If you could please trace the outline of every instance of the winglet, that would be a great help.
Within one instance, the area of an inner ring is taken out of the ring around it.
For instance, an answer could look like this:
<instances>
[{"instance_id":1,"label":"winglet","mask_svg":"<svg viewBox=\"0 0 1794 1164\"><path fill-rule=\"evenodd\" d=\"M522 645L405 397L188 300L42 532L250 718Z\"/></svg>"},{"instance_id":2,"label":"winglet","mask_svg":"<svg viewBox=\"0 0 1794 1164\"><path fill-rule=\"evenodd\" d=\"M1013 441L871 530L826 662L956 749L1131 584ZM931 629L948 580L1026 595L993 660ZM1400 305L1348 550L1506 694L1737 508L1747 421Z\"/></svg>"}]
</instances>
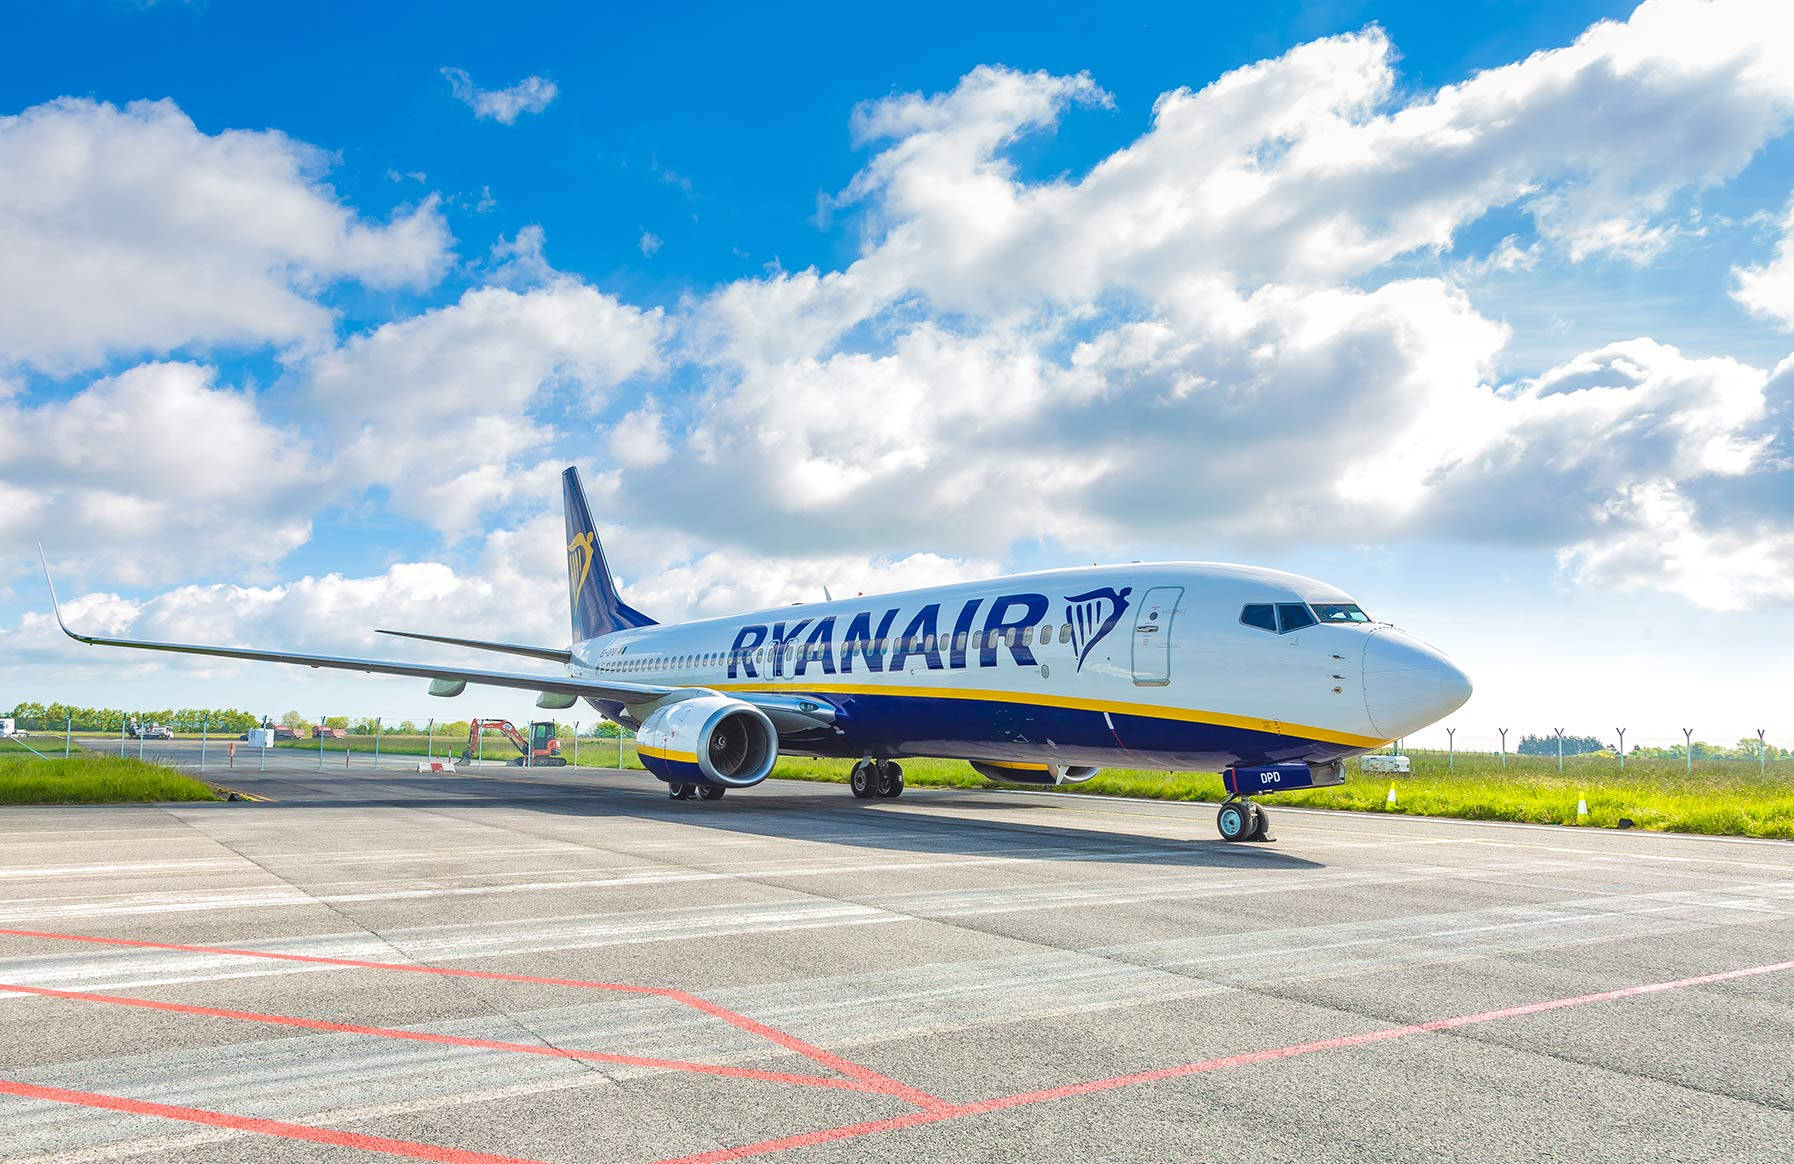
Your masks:
<instances>
[{"instance_id":1,"label":"winglet","mask_svg":"<svg viewBox=\"0 0 1794 1164\"><path fill-rule=\"evenodd\" d=\"M68 628L62 617L56 591L47 564L47 560L41 541L37 545L40 561L49 591L54 615L59 627L67 637L91 644L92 640L76 633Z\"/></svg>"}]
</instances>

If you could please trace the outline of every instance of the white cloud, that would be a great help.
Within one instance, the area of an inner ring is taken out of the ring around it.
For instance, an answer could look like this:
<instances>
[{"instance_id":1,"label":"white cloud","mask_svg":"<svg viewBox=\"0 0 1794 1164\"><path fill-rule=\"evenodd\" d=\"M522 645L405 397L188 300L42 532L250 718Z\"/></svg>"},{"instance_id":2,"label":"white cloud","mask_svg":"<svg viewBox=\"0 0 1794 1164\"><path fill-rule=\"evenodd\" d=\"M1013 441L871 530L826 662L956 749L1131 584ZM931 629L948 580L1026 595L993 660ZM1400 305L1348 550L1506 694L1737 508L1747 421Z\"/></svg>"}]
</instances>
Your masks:
<instances>
[{"instance_id":1,"label":"white cloud","mask_svg":"<svg viewBox=\"0 0 1794 1164\"><path fill-rule=\"evenodd\" d=\"M64 97L0 120L0 363L20 362L64 373L97 364L109 356L168 351L186 345L255 345L315 340L328 332L333 318L316 294L333 280L352 279L380 288L429 286L445 268L452 240L432 196L383 225L368 222L342 203L322 179L329 160L323 152L274 131L203 133L171 101L135 102L124 107Z\"/></svg>"},{"instance_id":2,"label":"white cloud","mask_svg":"<svg viewBox=\"0 0 1794 1164\"><path fill-rule=\"evenodd\" d=\"M221 567L263 573L309 537L311 515L320 504L326 475L303 443L263 418L252 395L215 386L213 370L189 363L146 364L95 382L69 400L32 406L0 400L0 543L12 545L22 568L31 542L42 540L52 555L85 574L141 585Z\"/></svg>"},{"instance_id":3,"label":"white cloud","mask_svg":"<svg viewBox=\"0 0 1794 1164\"><path fill-rule=\"evenodd\" d=\"M786 552L905 544L996 557L1017 540L1118 547L1142 541L1369 539L1465 535L1550 548L1604 536L1611 507L1652 479L1712 491L1774 471L1763 371L1730 361L1694 361L1649 340L1602 349L1528 384L1497 386L1493 373L1508 333L1442 280L1376 278L1393 258L1439 248L1491 209L1512 205L1532 215L1536 239L1509 239L1491 262L1519 272L1550 247L1573 262L1599 254L1643 262L1680 237L1666 215L1675 196L1727 178L1794 117L1794 14L1748 5L1656 2L1556 49L1432 93L1398 99L1392 49L1380 29L1315 42L1157 101L1151 130L1080 177L1022 181L1004 151L1019 135L1052 127L1069 105L1107 102L1092 79L977 68L946 94L889 97L855 111L856 138L884 144L835 204L863 207L868 230L863 256L843 272L776 272L722 287L693 310L679 352L703 366L708 390L660 472L636 472L619 484L624 502L723 540L749 530Z\"/></svg>"},{"instance_id":4,"label":"white cloud","mask_svg":"<svg viewBox=\"0 0 1794 1164\"><path fill-rule=\"evenodd\" d=\"M522 290L489 285L468 291L454 304L379 327L307 362L297 371L298 388L337 434L333 444L338 479L353 486L385 485L393 508L456 538L476 528L483 513L509 500L543 469L543 458L558 434L556 418L568 416L575 425L589 425L619 383L658 369L664 324L661 310L643 311L545 267L538 235L520 239L507 253L512 274L546 275L546 282Z\"/></svg>"},{"instance_id":5,"label":"white cloud","mask_svg":"<svg viewBox=\"0 0 1794 1164\"><path fill-rule=\"evenodd\" d=\"M657 235L651 232L643 231L639 240L639 248L644 257L650 258L662 248L663 240Z\"/></svg>"},{"instance_id":6,"label":"white cloud","mask_svg":"<svg viewBox=\"0 0 1794 1164\"><path fill-rule=\"evenodd\" d=\"M472 109L478 119L492 119L509 126L523 113L543 112L558 94L558 88L554 82L533 74L507 89L483 90L477 88L466 70L444 66L440 71L449 81L454 97Z\"/></svg>"},{"instance_id":7,"label":"white cloud","mask_svg":"<svg viewBox=\"0 0 1794 1164\"><path fill-rule=\"evenodd\" d=\"M1773 256L1766 264L1733 269L1735 285L1731 293L1733 298L1753 314L1773 320L1784 329L1794 330L1794 201L1791 201L1781 223L1781 231Z\"/></svg>"}]
</instances>

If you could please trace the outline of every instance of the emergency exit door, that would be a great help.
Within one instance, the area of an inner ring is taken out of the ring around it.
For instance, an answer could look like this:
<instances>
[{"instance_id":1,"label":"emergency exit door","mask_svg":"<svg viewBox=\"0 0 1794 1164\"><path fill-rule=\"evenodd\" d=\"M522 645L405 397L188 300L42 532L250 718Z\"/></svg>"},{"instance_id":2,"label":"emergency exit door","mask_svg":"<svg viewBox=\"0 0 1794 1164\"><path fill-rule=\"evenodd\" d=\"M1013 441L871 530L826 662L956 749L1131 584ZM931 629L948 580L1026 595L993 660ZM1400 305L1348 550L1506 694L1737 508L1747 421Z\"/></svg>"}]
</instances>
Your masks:
<instances>
[{"instance_id":1,"label":"emergency exit door","mask_svg":"<svg viewBox=\"0 0 1794 1164\"><path fill-rule=\"evenodd\" d=\"M1138 686L1167 685L1170 680L1170 662L1172 621L1183 591L1181 587L1157 587L1147 591L1137 609L1132 641L1133 682Z\"/></svg>"}]
</instances>

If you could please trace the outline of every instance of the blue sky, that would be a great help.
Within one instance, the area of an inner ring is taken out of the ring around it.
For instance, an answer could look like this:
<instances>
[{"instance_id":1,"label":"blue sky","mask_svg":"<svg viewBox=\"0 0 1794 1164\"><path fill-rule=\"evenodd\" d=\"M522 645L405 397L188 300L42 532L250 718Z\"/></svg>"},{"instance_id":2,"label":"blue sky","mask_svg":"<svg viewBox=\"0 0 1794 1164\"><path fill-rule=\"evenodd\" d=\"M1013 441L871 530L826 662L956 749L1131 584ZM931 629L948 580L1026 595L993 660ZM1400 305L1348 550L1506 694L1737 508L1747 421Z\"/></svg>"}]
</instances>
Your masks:
<instances>
[{"instance_id":1,"label":"blue sky","mask_svg":"<svg viewBox=\"0 0 1794 1164\"><path fill-rule=\"evenodd\" d=\"M1245 559L1324 577L1463 660L1479 683L1459 738L1553 727L1678 738L1682 719L1727 742L1760 725L1790 737L1794 477L1789 472L1794 259L1778 263L1794 181L1794 28L1774 4L1311 4L1005 9L912 5L898 13L738 6L680 12L583 6L405 6L80 3L13 6L13 63L0 79L0 235L21 241L1 264L0 497L0 698L468 715L405 684L107 658L104 667L48 637L29 545L42 537L88 622L134 632L372 652L374 623L528 639L563 634L553 471L582 463L617 566L640 606L667 617L1024 568L1127 558Z\"/></svg>"}]
</instances>

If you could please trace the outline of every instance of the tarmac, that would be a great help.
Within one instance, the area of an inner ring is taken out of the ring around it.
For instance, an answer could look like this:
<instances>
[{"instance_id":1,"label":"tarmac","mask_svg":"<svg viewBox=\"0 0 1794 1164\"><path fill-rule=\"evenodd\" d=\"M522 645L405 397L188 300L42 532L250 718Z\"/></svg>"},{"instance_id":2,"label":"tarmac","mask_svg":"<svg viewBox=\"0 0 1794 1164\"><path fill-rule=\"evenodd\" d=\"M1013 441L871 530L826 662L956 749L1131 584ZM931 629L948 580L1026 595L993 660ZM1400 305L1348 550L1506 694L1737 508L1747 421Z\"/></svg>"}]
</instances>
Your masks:
<instances>
[{"instance_id":1,"label":"tarmac","mask_svg":"<svg viewBox=\"0 0 1794 1164\"><path fill-rule=\"evenodd\" d=\"M1780 1159L1794 1158L1794 844L1277 809L1273 844L1229 846L1215 834L1213 805L913 788L897 801L854 801L843 786L776 781L711 802L675 802L646 774L590 768L415 773L413 759L328 756L240 750L233 770L213 742L207 778L265 800L230 804L0 808L0 1158L9 1161L539 1161L909 1160ZM163 759L196 764L196 744L148 744Z\"/></svg>"}]
</instances>

